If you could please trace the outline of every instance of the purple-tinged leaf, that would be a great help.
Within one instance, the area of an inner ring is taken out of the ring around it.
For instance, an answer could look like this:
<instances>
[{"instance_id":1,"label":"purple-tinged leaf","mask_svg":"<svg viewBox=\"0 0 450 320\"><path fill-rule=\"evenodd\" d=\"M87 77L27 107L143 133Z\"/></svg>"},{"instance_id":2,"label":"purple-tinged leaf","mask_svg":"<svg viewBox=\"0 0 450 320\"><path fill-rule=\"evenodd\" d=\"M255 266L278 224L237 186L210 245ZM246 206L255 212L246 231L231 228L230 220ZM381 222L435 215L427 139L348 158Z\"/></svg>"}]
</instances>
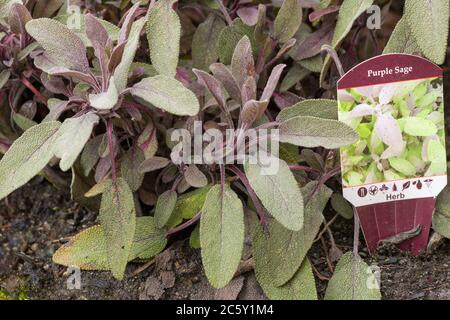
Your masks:
<instances>
[{"instance_id":1,"label":"purple-tinged leaf","mask_svg":"<svg viewBox=\"0 0 450 320\"><path fill-rule=\"evenodd\" d=\"M219 81L211 75L201 70L193 69L193 71L196 75L202 84L213 96L221 108L224 110L226 109L226 102Z\"/></svg>"},{"instance_id":2,"label":"purple-tinged leaf","mask_svg":"<svg viewBox=\"0 0 450 320\"><path fill-rule=\"evenodd\" d=\"M273 69L262 94L261 99L262 101L266 100L270 100L271 97L278 83L281 76L281 74L283 70L286 66L285 64L280 64L276 66Z\"/></svg>"},{"instance_id":3,"label":"purple-tinged leaf","mask_svg":"<svg viewBox=\"0 0 450 320\"><path fill-rule=\"evenodd\" d=\"M248 77L242 86L241 95L242 103L244 104L248 101L254 99L252 100L256 100L257 91L256 82L254 78L252 77Z\"/></svg>"},{"instance_id":4,"label":"purple-tinged leaf","mask_svg":"<svg viewBox=\"0 0 450 320\"><path fill-rule=\"evenodd\" d=\"M14 3L11 7L8 19L8 22L13 33L22 35L22 37L26 35L26 32L25 27L26 23L33 19L27 8L23 5L19 3Z\"/></svg>"},{"instance_id":5,"label":"purple-tinged leaf","mask_svg":"<svg viewBox=\"0 0 450 320\"><path fill-rule=\"evenodd\" d=\"M94 46L97 44L104 48L106 48L107 45L110 40L110 38L106 30L103 25L99 22L99 20L91 14L87 14L85 17L85 26L86 34L88 38Z\"/></svg>"},{"instance_id":6,"label":"purple-tinged leaf","mask_svg":"<svg viewBox=\"0 0 450 320\"><path fill-rule=\"evenodd\" d=\"M263 115L268 105L268 100L262 101L250 100L245 103L245 104L241 111L240 118L241 122L251 125L257 119Z\"/></svg>"},{"instance_id":7,"label":"purple-tinged leaf","mask_svg":"<svg viewBox=\"0 0 450 320\"><path fill-rule=\"evenodd\" d=\"M241 7L241 8L237 10L237 14L245 24L249 26L253 26L257 24L258 20L258 8L254 7Z\"/></svg>"},{"instance_id":8,"label":"purple-tinged leaf","mask_svg":"<svg viewBox=\"0 0 450 320\"><path fill-rule=\"evenodd\" d=\"M303 42L297 44L289 53L289 54L294 60L299 61L305 59L310 58L319 54L323 45L330 44L333 34L333 24L324 24L320 29L309 35L306 38Z\"/></svg>"},{"instance_id":9,"label":"purple-tinged leaf","mask_svg":"<svg viewBox=\"0 0 450 320\"><path fill-rule=\"evenodd\" d=\"M338 11L340 7L336 5L332 5L328 7L323 9L316 10L310 13L308 17L310 21L310 22L314 22L320 19L324 16Z\"/></svg>"},{"instance_id":10,"label":"purple-tinged leaf","mask_svg":"<svg viewBox=\"0 0 450 320\"><path fill-rule=\"evenodd\" d=\"M147 159L141 163L139 167L139 171L143 173L155 171L164 168L170 164L170 160L166 158L155 156L153 158Z\"/></svg>"},{"instance_id":11,"label":"purple-tinged leaf","mask_svg":"<svg viewBox=\"0 0 450 320\"><path fill-rule=\"evenodd\" d=\"M245 35L238 43L235 49L232 57L231 66L231 72L236 80L239 87L242 88L243 84L246 82L247 78L255 76L255 67L253 58L252 47L249 38Z\"/></svg>"},{"instance_id":12,"label":"purple-tinged leaf","mask_svg":"<svg viewBox=\"0 0 450 320\"><path fill-rule=\"evenodd\" d=\"M85 73L89 72L89 63L86 56L86 49L81 39L71 30L61 23L55 20L44 18L31 20L26 24L26 28L29 34L39 42L46 51L47 56L59 66L64 67L70 70L80 71Z\"/></svg>"},{"instance_id":13,"label":"purple-tinged leaf","mask_svg":"<svg viewBox=\"0 0 450 320\"><path fill-rule=\"evenodd\" d=\"M237 102L241 102L241 91L236 81L228 67L221 63L214 63L209 67L215 78L219 80L222 84L225 89L231 97L231 98Z\"/></svg>"},{"instance_id":14,"label":"purple-tinged leaf","mask_svg":"<svg viewBox=\"0 0 450 320\"><path fill-rule=\"evenodd\" d=\"M119 34L118 43L119 44L125 43L127 40L131 30L132 24L135 18L135 16L141 2L137 2L131 7L127 13L121 29Z\"/></svg>"},{"instance_id":15,"label":"purple-tinged leaf","mask_svg":"<svg viewBox=\"0 0 450 320\"><path fill-rule=\"evenodd\" d=\"M208 180L204 173L200 171L196 165L189 165L186 169L184 173L184 177L189 185L196 188L200 188L204 187L208 184Z\"/></svg>"}]
</instances>

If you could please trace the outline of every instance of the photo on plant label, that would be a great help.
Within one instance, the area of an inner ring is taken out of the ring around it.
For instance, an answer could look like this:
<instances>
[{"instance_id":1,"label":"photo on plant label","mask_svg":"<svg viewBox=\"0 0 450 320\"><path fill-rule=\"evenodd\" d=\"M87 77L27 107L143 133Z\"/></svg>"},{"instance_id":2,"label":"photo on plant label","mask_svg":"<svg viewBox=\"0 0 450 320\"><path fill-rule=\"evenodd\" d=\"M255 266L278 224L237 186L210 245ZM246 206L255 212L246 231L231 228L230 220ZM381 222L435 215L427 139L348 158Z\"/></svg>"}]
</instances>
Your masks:
<instances>
[{"instance_id":1,"label":"photo on plant label","mask_svg":"<svg viewBox=\"0 0 450 320\"><path fill-rule=\"evenodd\" d=\"M427 177L445 174L447 170L445 140L443 90L442 78L430 78L338 90L339 119L354 129L359 134L359 139L356 143L341 148L342 179L344 187L351 187L366 184L419 177Z\"/></svg>"}]
</instances>

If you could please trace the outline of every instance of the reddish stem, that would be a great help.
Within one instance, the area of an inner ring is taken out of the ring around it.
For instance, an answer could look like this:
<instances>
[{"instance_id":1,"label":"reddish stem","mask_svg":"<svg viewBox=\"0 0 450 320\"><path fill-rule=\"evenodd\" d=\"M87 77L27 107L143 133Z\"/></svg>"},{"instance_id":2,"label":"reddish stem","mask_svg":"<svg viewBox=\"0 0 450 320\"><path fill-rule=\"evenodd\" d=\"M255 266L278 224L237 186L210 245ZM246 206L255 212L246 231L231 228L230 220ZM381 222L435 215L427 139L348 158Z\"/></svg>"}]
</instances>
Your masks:
<instances>
[{"instance_id":1,"label":"reddish stem","mask_svg":"<svg viewBox=\"0 0 450 320\"><path fill-rule=\"evenodd\" d=\"M174 228L167 231L166 236L169 236L185 229L197 222L200 219L201 215L201 211L200 211L191 219L180 225Z\"/></svg>"},{"instance_id":2,"label":"reddish stem","mask_svg":"<svg viewBox=\"0 0 450 320\"><path fill-rule=\"evenodd\" d=\"M246 188L255 206L257 212L260 218L260 223L265 226L268 222L267 218L265 214L265 210L259 200L255 192L251 186L250 183L244 173L235 166L230 166L229 169L239 177L239 178Z\"/></svg>"},{"instance_id":3,"label":"reddish stem","mask_svg":"<svg viewBox=\"0 0 450 320\"><path fill-rule=\"evenodd\" d=\"M33 94L37 97L39 101L45 105L47 105L47 102L45 98L41 93L26 77L22 75L20 79L21 81L29 90L33 92Z\"/></svg>"}]
</instances>

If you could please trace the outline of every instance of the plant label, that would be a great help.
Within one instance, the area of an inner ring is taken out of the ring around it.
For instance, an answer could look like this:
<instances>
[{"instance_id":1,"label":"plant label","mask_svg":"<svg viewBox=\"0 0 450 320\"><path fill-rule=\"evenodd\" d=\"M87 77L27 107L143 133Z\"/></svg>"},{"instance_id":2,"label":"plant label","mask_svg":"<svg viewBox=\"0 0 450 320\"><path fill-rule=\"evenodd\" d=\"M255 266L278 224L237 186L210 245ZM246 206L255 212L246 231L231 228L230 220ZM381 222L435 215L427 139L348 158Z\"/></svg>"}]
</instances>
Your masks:
<instances>
[{"instance_id":1,"label":"plant label","mask_svg":"<svg viewBox=\"0 0 450 320\"><path fill-rule=\"evenodd\" d=\"M339 120L353 128L359 134L359 140L355 144L340 148L343 192L344 197L355 206L369 250L373 251L382 242L388 240L400 245L402 249L418 254L427 244L436 197L447 184L447 166L445 140L443 85L443 74L440 68L426 59L417 56L405 54L387 54L372 58L358 65L345 74L338 82L338 96Z\"/></svg>"}]
</instances>

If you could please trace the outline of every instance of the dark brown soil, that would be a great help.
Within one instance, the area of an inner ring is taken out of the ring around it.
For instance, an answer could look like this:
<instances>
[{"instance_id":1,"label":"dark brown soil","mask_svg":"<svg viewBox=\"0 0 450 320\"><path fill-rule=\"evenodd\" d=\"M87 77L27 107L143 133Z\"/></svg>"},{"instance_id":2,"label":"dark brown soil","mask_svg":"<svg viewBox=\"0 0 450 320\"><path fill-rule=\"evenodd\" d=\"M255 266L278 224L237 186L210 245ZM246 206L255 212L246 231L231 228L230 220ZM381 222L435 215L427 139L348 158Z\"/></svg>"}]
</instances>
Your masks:
<instances>
[{"instance_id":1,"label":"dark brown soil","mask_svg":"<svg viewBox=\"0 0 450 320\"><path fill-rule=\"evenodd\" d=\"M149 266L143 270L144 263L134 263L129 266L126 277L122 282L114 280L108 272L95 272L81 271L81 290L68 290L66 269L53 263L51 259L53 253L68 237L94 223L96 217L70 200L70 196L56 190L46 182L36 179L0 202L0 297L38 299L246 299L265 299L264 295L256 282L252 272L248 272L236 278L228 288L216 291L210 287L201 268L201 258L198 250L191 249L185 241L175 242L167 249ZM373 258L368 256L362 241L361 253L369 263L374 263L380 267L383 297L387 299L450 299L450 241L446 240L436 251L429 255L424 255L416 258L392 249L384 249ZM337 245L344 252L350 250L353 226L350 222L340 219L333 227ZM311 250L310 258L319 272L327 278L331 275L320 241ZM326 286L326 281L317 280L318 291L322 296Z\"/></svg>"}]
</instances>

